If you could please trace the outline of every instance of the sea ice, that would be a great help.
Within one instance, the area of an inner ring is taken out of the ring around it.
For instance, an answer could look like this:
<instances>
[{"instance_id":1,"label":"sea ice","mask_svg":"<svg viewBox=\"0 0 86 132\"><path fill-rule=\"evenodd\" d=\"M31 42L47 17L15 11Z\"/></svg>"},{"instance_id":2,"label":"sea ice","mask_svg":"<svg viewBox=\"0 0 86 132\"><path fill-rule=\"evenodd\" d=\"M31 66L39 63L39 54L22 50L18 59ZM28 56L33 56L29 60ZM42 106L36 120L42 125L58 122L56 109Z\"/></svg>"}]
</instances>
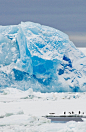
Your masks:
<instances>
[{"instance_id":1,"label":"sea ice","mask_svg":"<svg viewBox=\"0 0 86 132\"><path fill-rule=\"evenodd\" d=\"M55 123L50 121L52 120L42 117L43 116L47 115L50 113L55 113L55 115L62 115L65 110L67 115L68 113L73 111L77 115L80 109L81 113L82 116L84 111L84 116L86 116L86 106L85 108L86 100L86 92L79 93L72 93L74 92L68 93L69 92L61 93L55 92L47 93L35 92L31 89L26 90L28 91L23 91L19 89L9 87L9 88L2 89L0 93L0 131L4 131L6 132L10 131L15 132L23 132L27 131L34 132L48 132L46 131L55 132L72 132L70 131L77 132L85 132L86 130L86 122L85 117L83 122L78 122L72 121L64 123Z\"/></svg>"},{"instance_id":2,"label":"sea ice","mask_svg":"<svg viewBox=\"0 0 86 132\"><path fill-rule=\"evenodd\" d=\"M36 23L28 22L21 22L21 24L17 25L4 26L0 26L0 88L2 89L8 87L19 88L17 89L26 90L30 88L31 88L35 91L48 92L67 92L65 91L77 92L86 91L86 57L82 52L78 50L72 42L71 42L66 34L60 31L50 27L41 25Z\"/></svg>"}]
</instances>

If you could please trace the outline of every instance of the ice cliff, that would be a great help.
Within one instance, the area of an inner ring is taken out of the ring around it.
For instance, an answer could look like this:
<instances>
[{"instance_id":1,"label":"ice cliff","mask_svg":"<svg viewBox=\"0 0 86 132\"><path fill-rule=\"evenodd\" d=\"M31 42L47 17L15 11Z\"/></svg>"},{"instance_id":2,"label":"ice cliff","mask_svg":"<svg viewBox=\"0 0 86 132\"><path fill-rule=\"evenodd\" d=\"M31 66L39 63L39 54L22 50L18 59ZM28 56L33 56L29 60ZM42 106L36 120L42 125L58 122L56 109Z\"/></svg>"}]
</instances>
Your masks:
<instances>
[{"instance_id":1,"label":"ice cliff","mask_svg":"<svg viewBox=\"0 0 86 132\"><path fill-rule=\"evenodd\" d=\"M76 48L74 44L70 41L67 35L60 31L50 27L41 25L36 23L28 22L21 22L21 24L17 25L4 26L0 26L0 89L6 88L7 87L11 87L20 89L25 90L31 88L35 91L48 92L59 92L70 91L77 92L86 91L86 58L84 54Z\"/></svg>"}]
</instances>

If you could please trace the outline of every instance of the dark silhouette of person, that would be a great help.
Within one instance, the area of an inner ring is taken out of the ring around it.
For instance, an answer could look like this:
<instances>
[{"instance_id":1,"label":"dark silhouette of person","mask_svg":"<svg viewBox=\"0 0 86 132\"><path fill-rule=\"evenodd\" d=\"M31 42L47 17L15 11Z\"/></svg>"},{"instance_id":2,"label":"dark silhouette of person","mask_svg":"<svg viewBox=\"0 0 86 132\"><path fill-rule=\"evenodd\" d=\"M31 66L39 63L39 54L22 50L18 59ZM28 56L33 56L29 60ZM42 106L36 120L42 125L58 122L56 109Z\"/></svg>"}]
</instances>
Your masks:
<instances>
[{"instance_id":1,"label":"dark silhouette of person","mask_svg":"<svg viewBox=\"0 0 86 132\"><path fill-rule=\"evenodd\" d=\"M63 113L66 114L66 112Z\"/></svg>"},{"instance_id":2,"label":"dark silhouette of person","mask_svg":"<svg viewBox=\"0 0 86 132\"><path fill-rule=\"evenodd\" d=\"M72 113L73 114L74 114L73 110Z\"/></svg>"},{"instance_id":3,"label":"dark silhouette of person","mask_svg":"<svg viewBox=\"0 0 86 132\"><path fill-rule=\"evenodd\" d=\"M81 113L79 110L79 115Z\"/></svg>"}]
</instances>

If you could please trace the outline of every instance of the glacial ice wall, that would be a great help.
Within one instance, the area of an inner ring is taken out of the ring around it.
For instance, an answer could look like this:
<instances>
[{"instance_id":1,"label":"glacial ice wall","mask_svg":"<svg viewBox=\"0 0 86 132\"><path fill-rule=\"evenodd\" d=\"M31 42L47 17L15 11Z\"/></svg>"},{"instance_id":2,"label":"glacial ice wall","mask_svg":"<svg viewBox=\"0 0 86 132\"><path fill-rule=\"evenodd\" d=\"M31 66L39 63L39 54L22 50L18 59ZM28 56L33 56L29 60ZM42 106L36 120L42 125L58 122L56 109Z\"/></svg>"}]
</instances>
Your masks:
<instances>
[{"instance_id":1,"label":"glacial ice wall","mask_svg":"<svg viewBox=\"0 0 86 132\"><path fill-rule=\"evenodd\" d=\"M36 23L28 22L21 22L21 24L17 25L4 26L0 26L0 88L12 87L24 90L31 88L35 91L48 92L64 92L69 91L73 92L82 91L86 91L86 58L84 54L76 48L74 44L71 42L66 34L60 31L50 27L41 25Z\"/></svg>"}]
</instances>

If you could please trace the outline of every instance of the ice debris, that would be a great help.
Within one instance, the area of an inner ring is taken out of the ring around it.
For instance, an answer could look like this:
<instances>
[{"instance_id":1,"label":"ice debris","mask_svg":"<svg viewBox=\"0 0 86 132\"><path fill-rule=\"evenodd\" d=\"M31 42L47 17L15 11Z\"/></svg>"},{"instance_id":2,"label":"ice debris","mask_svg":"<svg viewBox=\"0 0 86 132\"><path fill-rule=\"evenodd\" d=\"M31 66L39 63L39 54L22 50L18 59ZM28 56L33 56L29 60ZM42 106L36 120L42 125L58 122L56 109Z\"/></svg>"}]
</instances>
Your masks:
<instances>
[{"instance_id":1,"label":"ice debris","mask_svg":"<svg viewBox=\"0 0 86 132\"><path fill-rule=\"evenodd\" d=\"M46 92L65 92L69 91L72 92L77 92L86 91L86 57L82 52L78 50L72 42L71 42L66 34L56 29L46 26L41 25L36 23L28 22L21 22L21 24L17 25L4 26L0 26L0 89L2 89L8 87L19 88L17 89L26 90L30 88L31 88L35 91Z\"/></svg>"}]
</instances>

